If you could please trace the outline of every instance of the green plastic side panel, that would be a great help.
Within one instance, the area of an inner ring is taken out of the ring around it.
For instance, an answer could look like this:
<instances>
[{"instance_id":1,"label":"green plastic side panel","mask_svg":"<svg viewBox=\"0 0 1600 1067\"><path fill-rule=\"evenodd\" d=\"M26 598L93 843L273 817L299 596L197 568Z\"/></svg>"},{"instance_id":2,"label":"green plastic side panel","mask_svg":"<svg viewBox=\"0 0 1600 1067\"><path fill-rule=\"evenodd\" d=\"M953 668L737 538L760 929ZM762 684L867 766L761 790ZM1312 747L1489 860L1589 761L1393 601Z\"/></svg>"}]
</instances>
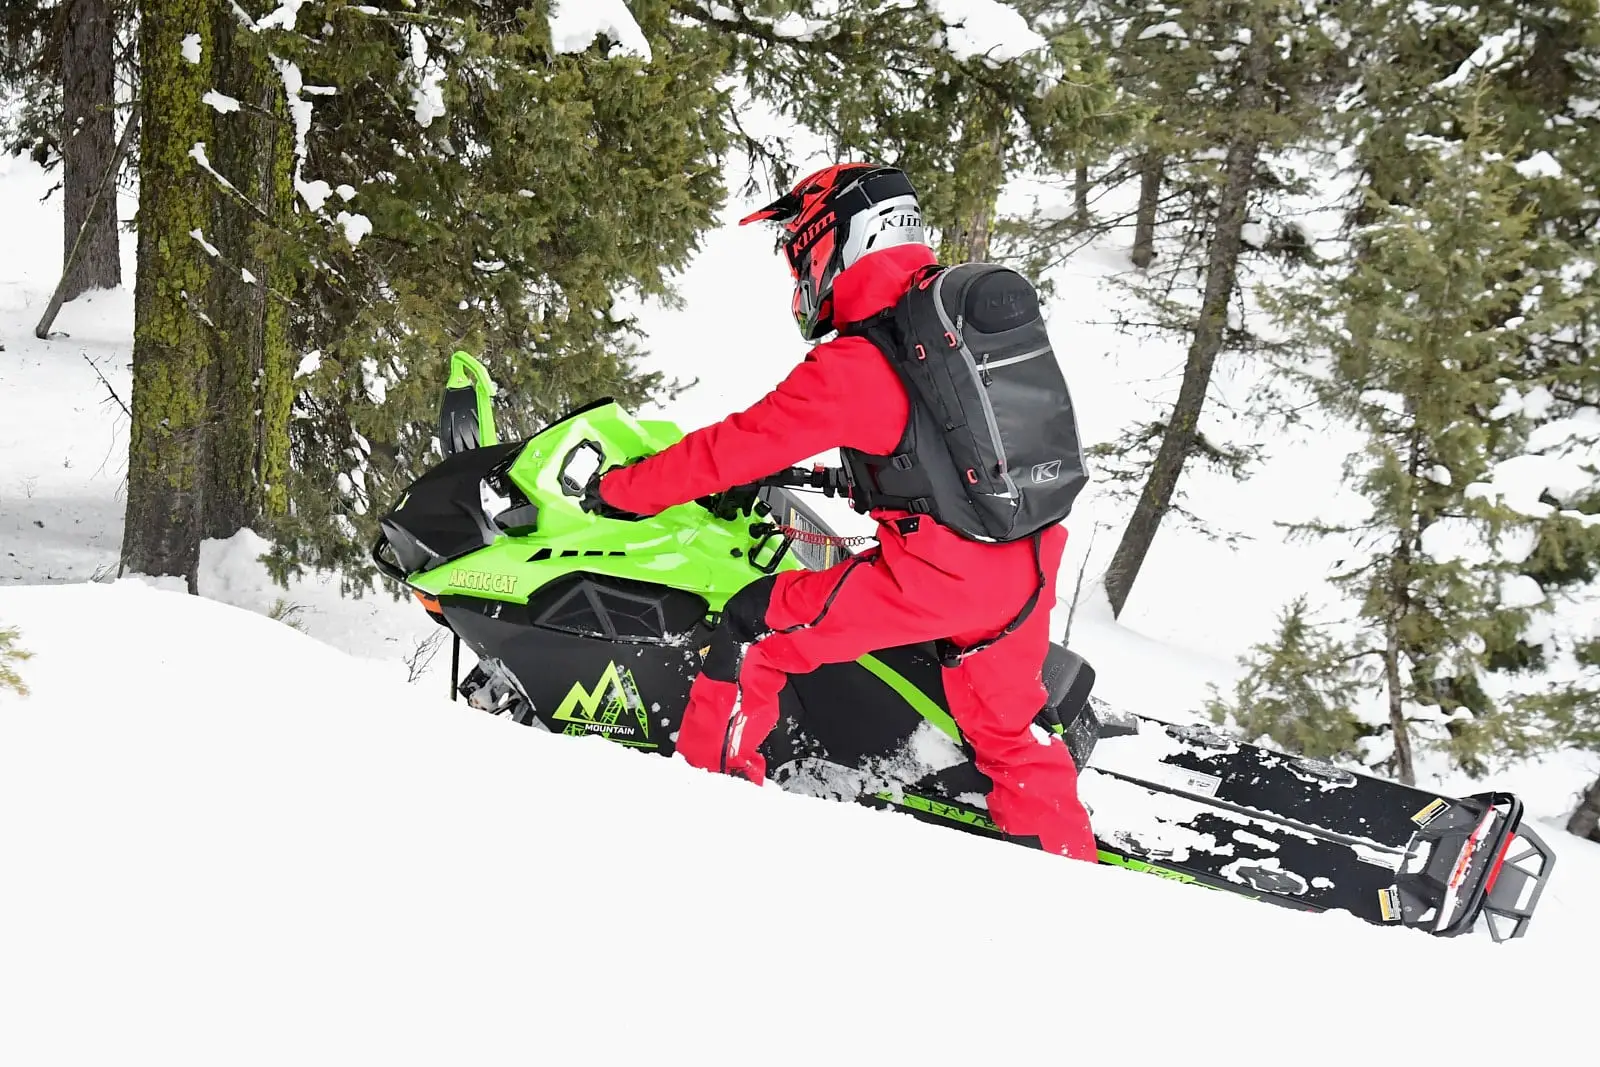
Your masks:
<instances>
[{"instance_id":1,"label":"green plastic side panel","mask_svg":"<svg viewBox=\"0 0 1600 1067\"><path fill-rule=\"evenodd\" d=\"M959 745L961 739L960 732L952 717L931 698L906 678L871 655L863 655L857 662L884 682L911 705L920 715Z\"/></svg>"},{"instance_id":2,"label":"green plastic side panel","mask_svg":"<svg viewBox=\"0 0 1600 1067\"><path fill-rule=\"evenodd\" d=\"M505 538L442 567L410 576L412 586L434 595L467 595L523 604L539 588L562 575L579 571L652 582L697 593L707 598L709 611L720 611L729 597L763 574L748 558L753 547L748 517L719 521L693 501L637 522L602 519L580 509L578 492L562 483L560 474L573 455L595 445L600 449L602 470L657 452L682 439L682 431L669 421L639 421L613 402L555 424L528 439L508 474L540 508L537 532L516 538ZM799 569L802 565L790 556L781 563L779 570ZM758 552L760 561L767 561L774 542Z\"/></svg>"},{"instance_id":3,"label":"green plastic side panel","mask_svg":"<svg viewBox=\"0 0 1600 1067\"><path fill-rule=\"evenodd\" d=\"M480 447L491 446L499 443L494 418L492 400L497 392L497 388L487 370L481 362L463 350L452 353L447 389L471 388L475 391L479 429Z\"/></svg>"}]
</instances>

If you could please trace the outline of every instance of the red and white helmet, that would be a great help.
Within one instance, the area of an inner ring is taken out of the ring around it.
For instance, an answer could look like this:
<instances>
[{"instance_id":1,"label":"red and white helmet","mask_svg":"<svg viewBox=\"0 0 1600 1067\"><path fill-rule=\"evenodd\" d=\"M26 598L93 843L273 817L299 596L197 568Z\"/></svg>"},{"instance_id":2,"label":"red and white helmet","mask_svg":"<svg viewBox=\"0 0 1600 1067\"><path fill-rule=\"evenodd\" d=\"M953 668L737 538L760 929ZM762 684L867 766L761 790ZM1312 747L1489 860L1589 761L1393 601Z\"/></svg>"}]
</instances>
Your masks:
<instances>
[{"instance_id":1,"label":"red and white helmet","mask_svg":"<svg viewBox=\"0 0 1600 1067\"><path fill-rule=\"evenodd\" d=\"M740 220L740 225L761 221L777 222L783 227L778 245L783 249L796 283L791 310L806 340L818 340L836 328L833 318L833 284L840 273L867 255L900 244L927 244L927 235L916 194L904 172L891 167L852 162L825 168L800 180L791 191L768 206Z\"/></svg>"}]
</instances>

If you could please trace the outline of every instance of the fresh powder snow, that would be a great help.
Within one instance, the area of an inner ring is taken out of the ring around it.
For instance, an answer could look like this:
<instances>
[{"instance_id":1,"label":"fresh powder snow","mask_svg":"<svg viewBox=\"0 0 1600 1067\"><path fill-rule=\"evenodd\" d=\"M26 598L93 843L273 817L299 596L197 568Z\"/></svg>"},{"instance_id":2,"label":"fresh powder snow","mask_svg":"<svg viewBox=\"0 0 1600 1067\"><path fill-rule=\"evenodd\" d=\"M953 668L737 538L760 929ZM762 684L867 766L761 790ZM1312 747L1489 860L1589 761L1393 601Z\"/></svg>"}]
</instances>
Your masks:
<instances>
[{"instance_id":1,"label":"fresh powder snow","mask_svg":"<svg viewBox=\"0 0 1600 1067\"><path fill-rule=\"evenodd\" d=\"M1542 1063L1589 1064L1579 992L1565 963L1595 931L1580 924L1584 885L1600 885L1600 845L1562 840L1566 877L1528 939L1509 945L1377 928L1340 914L1308 916L1111 867L1090 866L916 822L908 817L756 787L592 738L561 738L471 710L254 612L134 581L0 588L0 614L26 634L30 698L0 697L0 852L10 873L0 889L0 1062L37 1065L159 1061L166 1067L230 1064L648 1063L664 1058L704 1064L1111 1062L1134 1048L1182 1048L1185 1063L1236 1064L1242 1049L1279 1048L1297 1064L1349 1062L1306 1034L1331 1025L1393 1058L1491 1065L1526 1049L1521 1025L1433 1025L1412 992L1479 975L1511 1005L1536 1004Z\"/></svg>"}]
</instances>

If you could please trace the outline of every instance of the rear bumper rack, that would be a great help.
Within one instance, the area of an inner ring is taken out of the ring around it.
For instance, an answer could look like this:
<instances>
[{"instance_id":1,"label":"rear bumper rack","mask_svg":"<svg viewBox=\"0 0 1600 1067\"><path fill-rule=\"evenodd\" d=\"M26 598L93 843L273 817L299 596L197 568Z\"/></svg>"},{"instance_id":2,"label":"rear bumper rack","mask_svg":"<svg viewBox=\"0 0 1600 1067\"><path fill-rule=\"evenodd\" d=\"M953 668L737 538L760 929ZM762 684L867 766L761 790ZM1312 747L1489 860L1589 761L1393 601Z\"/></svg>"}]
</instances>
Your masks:
<instances>
[{"instance_id":1,"label":"rear bumper rack","mask_svg":"<svg viewBox=\"0 0 1600 1067\"><path fill-rule=\"evenodd\" d=\"M1534 830L1524 824L1524 805L1510 793L1492 792L1465 797L1418 831L1409 850L1414 859L1407 862L1395 882L1402 923L1441 936L1454 936L1476 929L1480 917L1496 943L1523 936L1554 866L1555 855Z\"/></svg>"}]
</instances>

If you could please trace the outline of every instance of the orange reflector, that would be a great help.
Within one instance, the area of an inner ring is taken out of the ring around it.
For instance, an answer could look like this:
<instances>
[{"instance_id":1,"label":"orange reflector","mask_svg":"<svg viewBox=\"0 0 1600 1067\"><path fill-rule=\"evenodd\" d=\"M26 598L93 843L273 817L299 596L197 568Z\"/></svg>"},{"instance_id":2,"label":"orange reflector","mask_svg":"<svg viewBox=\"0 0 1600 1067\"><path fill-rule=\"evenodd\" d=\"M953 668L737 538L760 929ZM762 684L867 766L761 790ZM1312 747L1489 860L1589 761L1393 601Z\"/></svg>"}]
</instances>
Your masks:
<instances>
[{"instance_id":1,"label":"orange reflector","mask_svg":"<svg viewBox=\"0 0 1600 1067\"><path fill-rule=\"evenodd\" d=\"M421 603L425 610L433 614L442 614L441 606L436 598L421 591L413 589L413 593L417 600Z\"/></svg>"}]
</instances>

